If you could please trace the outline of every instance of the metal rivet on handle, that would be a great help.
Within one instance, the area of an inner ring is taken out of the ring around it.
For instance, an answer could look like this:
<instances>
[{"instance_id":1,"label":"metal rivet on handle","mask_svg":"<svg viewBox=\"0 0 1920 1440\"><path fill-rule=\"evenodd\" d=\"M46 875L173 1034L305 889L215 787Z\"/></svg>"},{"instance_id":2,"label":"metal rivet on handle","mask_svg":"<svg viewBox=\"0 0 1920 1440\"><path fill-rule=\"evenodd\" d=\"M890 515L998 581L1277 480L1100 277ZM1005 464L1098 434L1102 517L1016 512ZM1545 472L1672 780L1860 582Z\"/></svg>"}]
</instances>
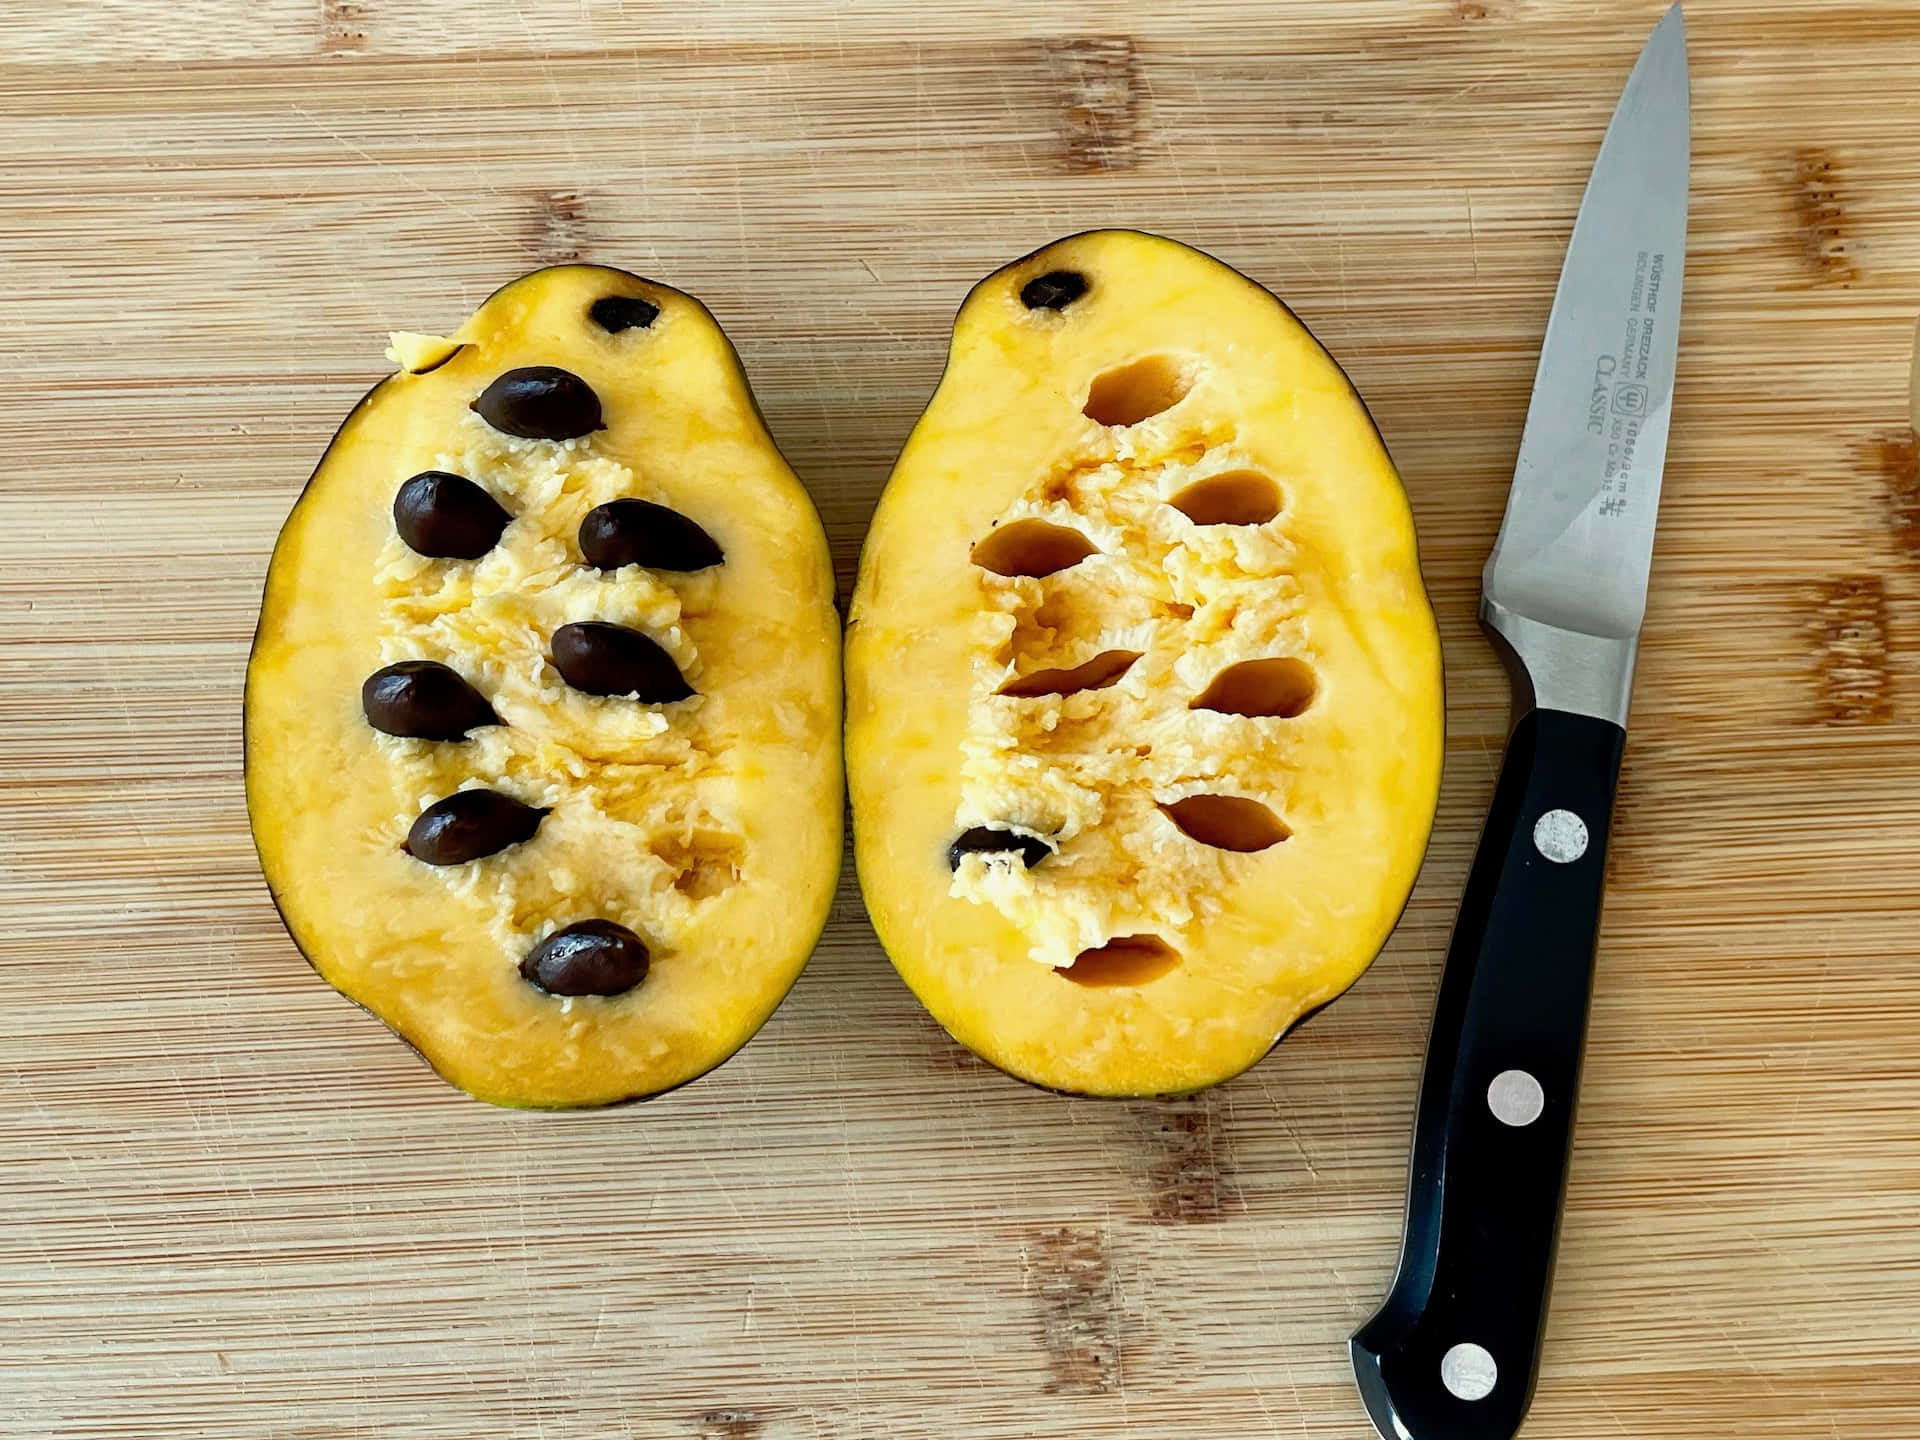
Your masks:
<instances>
[{"instance_id":1,"label":"metal rivet on handle","mask_svg":"<svg viewBox=\"0 0 1920 1440\"><path fill-rule=\"evenodd\" d=\"M1448 1392L1461 1400L1474 1401L1485 1398L1495 1387L1498 1371L1492 1355L1482 1346L1469 1342L1453 1345L1441 1359L1441 1379Z\"/></svg>"},{"instance_id":2,"label":"metal rivet on handle","mask_svg":"<svg viewBox=\"0 0 1920 1440\"><path fill-rule=\"evenodd\" d=\"M1524 1070L1508 1069L1495 1076L1488 1089L1487 1101L1492 1114L1504 1124L1517 1128L1527 1126L1540 1117L1544 1107L1544 1089L1536 1078Z\"/></svg>"},{"instance_id":3,"label":"metal rivet on handle","mask_svg":"<svg viewBox=\"0 0 1920 1440\"><path fill-rule=\"evenodd\" d=\"M1568 864L1580 858L1588 848L1589 834L1586 824L1579 816L1566 809L1553 809L1541 815L1533 830L1534 843L1538 852L1548 860L1558 864Z\"/></svg>"}]
</instances>

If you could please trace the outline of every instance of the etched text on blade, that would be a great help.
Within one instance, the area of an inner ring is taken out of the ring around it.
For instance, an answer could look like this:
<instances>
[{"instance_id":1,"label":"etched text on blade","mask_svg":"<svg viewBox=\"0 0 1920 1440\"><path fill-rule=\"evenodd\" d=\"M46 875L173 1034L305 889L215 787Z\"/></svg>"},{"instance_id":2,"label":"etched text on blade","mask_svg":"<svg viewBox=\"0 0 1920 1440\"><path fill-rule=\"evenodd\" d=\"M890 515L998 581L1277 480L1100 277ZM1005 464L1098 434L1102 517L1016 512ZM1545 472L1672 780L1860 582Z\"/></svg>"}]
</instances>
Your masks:
<instances>
[{"instance_id":1,"label":"etched text on blade","mask_svg":"<svg viewBox=\"0 0 1920 1440\"><path fill-rule=\"evenodd\" d=\"M1666 443L1677 348L1687 195L1688 103L1684 39L1677 6L1649 39L1618 104L1579 213L1551 313L1505 519L1484 579L1489 599L1545 624L1601 636L1632 637L1642 618Z\"/></svg>"}]
</instances>

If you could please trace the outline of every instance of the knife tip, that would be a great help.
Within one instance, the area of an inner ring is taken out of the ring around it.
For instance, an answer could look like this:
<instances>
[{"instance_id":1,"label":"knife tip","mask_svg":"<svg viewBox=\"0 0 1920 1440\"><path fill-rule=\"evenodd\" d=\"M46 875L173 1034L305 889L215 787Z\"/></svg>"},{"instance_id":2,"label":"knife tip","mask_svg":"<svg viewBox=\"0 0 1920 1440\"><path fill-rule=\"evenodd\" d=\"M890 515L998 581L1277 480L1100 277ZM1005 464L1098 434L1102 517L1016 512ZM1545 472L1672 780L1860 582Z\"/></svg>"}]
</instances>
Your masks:
<instances>
[{"instance_id":1,"label":"knife tip","mask_svg":"<svg viewBox=\"0 0 1920 1440\"><path fill-rule=\"evenodd\" d=\"M1687 40L1684 13L1680 0L1675 0L1652 31L1644 45L1641 59L1660 69L1675 71L1684 78L1687 68Z\"/></svg>"}]
</instances>

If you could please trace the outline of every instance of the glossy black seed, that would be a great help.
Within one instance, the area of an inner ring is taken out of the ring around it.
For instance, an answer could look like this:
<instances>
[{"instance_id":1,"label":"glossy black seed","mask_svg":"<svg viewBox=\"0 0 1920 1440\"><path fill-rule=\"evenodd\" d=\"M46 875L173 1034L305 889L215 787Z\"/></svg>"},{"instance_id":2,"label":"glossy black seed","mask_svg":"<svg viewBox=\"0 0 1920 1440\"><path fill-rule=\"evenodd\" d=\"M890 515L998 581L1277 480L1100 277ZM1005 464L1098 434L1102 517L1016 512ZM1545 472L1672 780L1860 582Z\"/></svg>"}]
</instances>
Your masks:
<instances>
[{"instance_id":1,"label":"glossy black seed","mask_svg":"<svg viewBox=\"0 0 1920 1440\"><path fill-rule=\"evenodd\" d=\"M640 297L620 296L601 297L590 306L589 315L593 322L608 333L618 333L629 329L649 327L660 313L659 307Z\"/></svg>"},{"instance_id":2,"label":"glossy black seed","mask_svg":"<svg viewBox=\"0 0 1920 1440\"><path fill-rule=\"evenodd\" d=\"M599 398L590 385L578 376L559 367L537 366L512 369L498 376L471 405L495 430L522 438L560 440L574 438L604 428Z\"/></svg>"},{"instance_id":3,"label":"glossy black seed","mask_svg":"<svg viewBox=\"0 0 1920 1440\"><path fill-rule=\"evenodd\" d=\"M361 695L364 714L372 727L389 735L434 740L462 740L469 730L502 723L484 697L453 669L437 662L412 659L376 670L363 684Z\"/></svg>"},{"instance_id":4,"label":"glossy black seed","mask_svg":"<svg viewBox=\"0 0 1920 1440\"><path fill-rule=\"evenodd\" d=\"M948 853L950 868L956 871L965 855L1018 852L1027 869L1054 853L1053 847L1039 837L991 827L973 827L960 834L950 845Z\"/></svg>"},{"instance_id":5,"label":"glossy black seed","mask_svg":"<svg viewBox=\"0 0 1920 1440\"><path fill-rule=\"evenodd\" d=\"M444 471L425 471L408 478L397 491L392 510L396 528L403 541L418 554L440 558L475 559L490 551L512 517L485 489L463 477Z\"/></svg>"},{"instance_id":6,"label":"glossy black seed","mask_svg":"<svg viewBox=\"0 0 1920 1440\"><path fill-rule=\"evenodd\" d=\"M548 993L565 996L613 996L631 989L644 979L649 970L649 954L645 943L630 929L608 920L595 919L576 923L550 935L529 953L520 966L521 977Z\"/></svg>"},{"instance_id":7,"label":"glossy black seed","mask_svg":"<svg viewBox=\"0 0 1920 1440\"><path fill-rule=\"evenodd\" d=\"M722 549L700 525L669 507L638 499L619 499L594 508L584 518L578 531L579 548L589 564L606 571L632 564L663 571L695 571L723 562Z\"/></svg>"},{"instance_id":8,"label":"glossy black seed","mask_svg":"<svg viewBox=\"0 0 1920 1440\"><path fill-rule=\"evenodd\" d=\"M444 866L464 864L532 838L548 810L526 805L500 792L486 789L467 789L448 796L422 812L410 828L404 848L407 853L429 865Z\"/></svg>"},{"instance_id":9,"label":"glossy black seed","mask_svg":"<svg viewBox=\"0 0 1920 1440\"><path fill-rule=\"evenodd\" d=\"M604 622L579 622L563 626L553 634L550 651L553 664L569 685L586 693L604 696L633 696L646 703L669 703L695 694L665 650L639 630Z\"/></svg>"},{"instance_id":10,"label":"glossy black seed","mask_svg":"<svg viewBox=\"0 0 1920 1440\"><path fill-rule=\"evenodd\" d=\"M1021 290L1021 300L1027 308L1060 311L1086 293L1089 287L1088 279L1078 271L1058 270L1049 272L1029 281Z\"/></svg>"}]
</instances>

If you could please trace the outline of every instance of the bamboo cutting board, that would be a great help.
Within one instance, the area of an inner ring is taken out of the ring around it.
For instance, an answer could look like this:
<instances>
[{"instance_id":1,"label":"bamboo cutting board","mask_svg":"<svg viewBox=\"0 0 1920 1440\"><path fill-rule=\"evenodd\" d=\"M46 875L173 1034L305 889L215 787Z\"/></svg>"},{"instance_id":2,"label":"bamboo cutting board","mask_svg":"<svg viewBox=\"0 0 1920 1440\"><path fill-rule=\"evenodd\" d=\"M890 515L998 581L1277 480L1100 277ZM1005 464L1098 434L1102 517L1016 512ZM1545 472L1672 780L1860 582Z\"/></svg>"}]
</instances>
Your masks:
<instances>
[{"instance_id":1,"label":"bamboo cutting board","mask_svg":"<svg viewBox=\"0 0 1920 1440\"><path fill-rule=\"evenodd\" d=\"M1384 1291L1398 1240L1408 1125L1438 964L1497 761L1507 690L1473 619L1555 278L1589 163L1658 0L1225 0L1143 7L1107 0L781 0L683 9L653 0L12 0L0 5L0 455L0 1432L17 1437L661 1437L665 1440L1365 1437L1343 1341ZM1160 230L1212 250L1288 298L1353 375L1409 480L1449 660L1449 771L1431 859L1397 938L1358 987L1242 1079L1186 1101L1097 1104L1029 1091L972 1061L924 1018L877 951L850 878L810 972L761 1037L721 1072L653 1104L594 1116L506 1114L463 1099L305 969L273 915L242 813L239 694L270 542L336 422L381 371L385 330L450 327L500 282L540 263L584 257L634 268L707 298L738 343L775 433L823 508L845 585L887 464L937 377L950 315L972 279L1055 235L1108 223ZM1680 383L1552 1325L1531 1440L1920 1434L1920 474L1904 396L1920 266L1920 15L1908 0L1694 0L1695 180Z\"/></svg>"}]
</instances>

